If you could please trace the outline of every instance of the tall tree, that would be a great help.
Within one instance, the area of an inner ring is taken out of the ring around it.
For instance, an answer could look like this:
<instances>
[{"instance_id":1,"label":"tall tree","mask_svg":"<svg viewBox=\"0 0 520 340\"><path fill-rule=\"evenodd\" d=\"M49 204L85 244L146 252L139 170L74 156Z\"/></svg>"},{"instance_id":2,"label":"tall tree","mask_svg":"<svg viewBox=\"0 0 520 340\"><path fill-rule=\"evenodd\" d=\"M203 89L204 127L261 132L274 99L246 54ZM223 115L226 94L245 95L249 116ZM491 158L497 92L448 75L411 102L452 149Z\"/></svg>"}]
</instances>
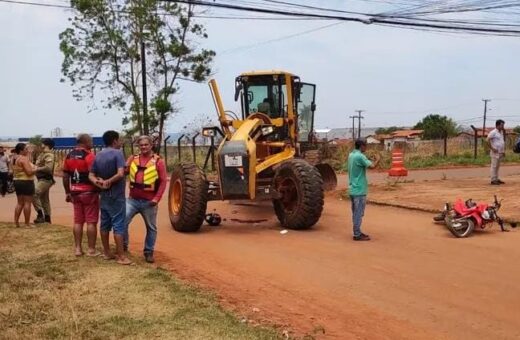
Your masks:
<instances>
[{"instance_id":1,"label":"tall tree","mask_svg":"<svg viewBox=\"0 0 520 340\"><path fill-rule=\"evenodd\" d=\"M104 108L116 108L124 111L123 124L128 127L128 133L148 134L155 131L159 132L161 140L165 122L174 111L173 96L179 89L179 80L205 81L211 72L211 64L216 52L198 47L198 41L207 37L204 27L194 21L194 5L182 5L177 3L153 0L71 0L71 6L75 11L68 28L60 34L60 49L63 54L62 73L74 88L73 95L78 100L91 99L102 93L105 98L101 101ZM149 104L142 95L145 90L150 97Z\"/></svg>"},{"instance_id":2,"label":"tall tree","mask_svg":"<svg viewBox=\"0 0 520 340\"><path fill-rule=\"evenodd\" d=\"M454 121L446 116L442 116L438 114L430 114L424 118L414 126L414 129L424 130L423 139L441 139L450 137L456 135L460 129Z\"/></svg>"}]
</instances>

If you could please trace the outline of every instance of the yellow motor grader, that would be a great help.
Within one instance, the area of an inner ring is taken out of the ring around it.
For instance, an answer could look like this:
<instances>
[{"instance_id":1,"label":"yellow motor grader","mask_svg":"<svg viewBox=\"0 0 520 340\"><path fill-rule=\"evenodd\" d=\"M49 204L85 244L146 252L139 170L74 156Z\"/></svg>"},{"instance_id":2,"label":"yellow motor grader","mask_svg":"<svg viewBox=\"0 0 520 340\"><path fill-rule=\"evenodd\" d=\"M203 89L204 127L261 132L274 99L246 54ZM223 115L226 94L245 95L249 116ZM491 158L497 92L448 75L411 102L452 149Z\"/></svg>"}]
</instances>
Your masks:
<instances>
[{"instance_id":1,"label":"yellow motor grader","mask_svg":"<svg viewBox=\"0 0 520 340\"><path fill-rule=\"evenodd\" d=\"M187 232L197 231L205 220L207 203L211 200L272 200L276 215L284 228L297 229L310 229L320 218L324 202L324 191L335 188L337 181L335 173L328 164L316 162L315 155L313 125L315 108L315 85L301 82L299 77L284 71L257 71L240 74L235 81L235 101L240 101L241 111L240 115L224 109L216 81L212 79L209 84L219 118L220 127L207 127L202 130L203 137L223 136L216 153L218 180L208 181L202 169L195 164L182 162L176 164L172 172L169 190L169 213L171 224L176 231ZM306 152L313 160L312 164L305 159Z\"/></svg>"}]
</instances>

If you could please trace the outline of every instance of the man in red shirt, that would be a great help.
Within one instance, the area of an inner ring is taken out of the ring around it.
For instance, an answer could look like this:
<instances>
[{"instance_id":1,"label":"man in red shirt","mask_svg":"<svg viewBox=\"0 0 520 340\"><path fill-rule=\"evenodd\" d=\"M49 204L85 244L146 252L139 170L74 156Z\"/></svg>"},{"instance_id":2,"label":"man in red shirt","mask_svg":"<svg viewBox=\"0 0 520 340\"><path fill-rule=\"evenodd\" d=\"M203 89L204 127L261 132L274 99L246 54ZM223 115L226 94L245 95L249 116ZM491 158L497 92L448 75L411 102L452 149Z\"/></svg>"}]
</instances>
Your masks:
<instances>
[{"instance_id":1,"label":"man in red shirt","mask_svg":"<svg viewBox=\"0 0 520 340\"><path fill-rule=\"evenodd\" d=\"M126 205L126 231L124 241L124 247L128 250L128 228L133 218L137 214L141 214L146 226L146 233L144 249L144 256L147 263L154 263L153 253L157 234L157 226L156 222L157 216L158 204L161 199L166 187L167 181L167 176L166 167L164 161L152 151L153 145L152 139L148 136L140 136L137 141L140 150L140 154L128 157L127 164L130 192Z\"/></svg>"},{"instance_id":2,"label":"man in red shirt","mask_svg":"<svg viewBox=\"0 0 520 340\"><path fill-rule=\"evenodd\" d=\"M88 250L87 255L92 256L98 255L95 248L97 235L97 225L99 214L99 197L97 188L90 181L88 177L89 171L96 156L91 152L92 144L92 138L87 134L80 134L77 138L77 146L67 155L63 165L63 184L66 194L66 202L73 202L74 212L74 223L73 232L75 244L75 255L79 256L83 255L82 245L83 225L87 224Z\"/></svg>"}]
</instances>

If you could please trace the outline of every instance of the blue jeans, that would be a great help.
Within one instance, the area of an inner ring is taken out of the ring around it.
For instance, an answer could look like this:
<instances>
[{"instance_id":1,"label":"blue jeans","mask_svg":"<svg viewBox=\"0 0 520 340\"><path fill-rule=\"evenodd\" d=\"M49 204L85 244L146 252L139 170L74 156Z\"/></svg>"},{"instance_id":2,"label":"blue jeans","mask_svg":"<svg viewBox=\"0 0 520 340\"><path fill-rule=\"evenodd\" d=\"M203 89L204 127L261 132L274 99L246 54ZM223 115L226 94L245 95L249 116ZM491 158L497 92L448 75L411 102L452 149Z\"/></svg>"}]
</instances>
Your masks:
<instances>
[{"instance_id":1,"label":"blue jeans","mask_svg":"<svg viewBox=\"0 0 520 340\"><path fill-rule=\"evenodd\" d=\"M119 235L124 235L126 232L126 227L125 220L126 210L125 201L124 197L113 198L113 197L101 195L100 202L100 232L110 232L113 228L113 233Z\"/></svg>"},{"instance_id":2,"label":"blue jeans","mask_svg":"<svg viewBox=\"0 0 520 340\"><path fill-rule=\"evenodd\" d=\"M157 233L157 225L156 221L158 206L156 205L151 205L151 201L140 199L128 198L126 202L126 231L124 239L124 246L126 250L128 248L129 238L128 228L131 221L136 214L140 214L143 218L146 228L146 234L143 254L153 254Z\"/></svg>"},{"instance_id":3,"label":"blue jeans","mask_svg":"<svg viewBox=\"0 0 520 340\"><path fill-rule=\"evenodd\" d=\"M364 214L366 203L366 195L359 196L350 196L351 200L352 213L353 225L353 235L356 237L361 236L361 225Z\"/></svg>"}]
</instances>

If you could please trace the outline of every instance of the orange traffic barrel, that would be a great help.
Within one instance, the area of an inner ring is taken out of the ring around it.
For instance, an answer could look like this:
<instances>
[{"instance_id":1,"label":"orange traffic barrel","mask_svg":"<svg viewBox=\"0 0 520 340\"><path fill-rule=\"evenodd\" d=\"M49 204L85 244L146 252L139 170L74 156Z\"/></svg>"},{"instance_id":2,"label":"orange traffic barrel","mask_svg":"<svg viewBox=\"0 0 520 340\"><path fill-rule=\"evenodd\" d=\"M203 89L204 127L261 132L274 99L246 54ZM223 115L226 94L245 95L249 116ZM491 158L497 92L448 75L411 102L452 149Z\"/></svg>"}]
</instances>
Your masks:
<instances>
[{"instance_id":1,"label":"orange traffic barrel","mask_svg":"<svg viewBox=\"0 0 520 340\"><path fill-rule=\"evenodd\" d=\"M408 171L404 166L404 154L402 151L398 150L394 150L392 153L392 159L391 168L389 171L389 176L396 177L401 177L406 176L408 175Z\"/></svg>"}]
</instances>

